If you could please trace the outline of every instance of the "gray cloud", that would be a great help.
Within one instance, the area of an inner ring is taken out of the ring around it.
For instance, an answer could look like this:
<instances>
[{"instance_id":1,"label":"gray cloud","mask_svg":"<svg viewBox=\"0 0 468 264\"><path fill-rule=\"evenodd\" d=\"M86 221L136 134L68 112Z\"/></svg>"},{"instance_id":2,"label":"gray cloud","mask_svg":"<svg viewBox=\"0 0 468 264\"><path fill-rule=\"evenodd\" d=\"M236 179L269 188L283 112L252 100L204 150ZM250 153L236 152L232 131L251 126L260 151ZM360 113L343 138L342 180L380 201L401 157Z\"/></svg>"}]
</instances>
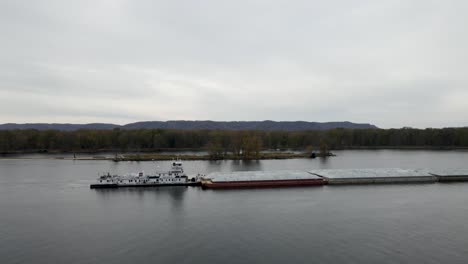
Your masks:
<instances>
[{"instance_id":1,"label":"gray cloud","mask_svg":"<svg viewBox=\"0 0 468 264\"><path fill-rule=\"evenodd\" d=\"M435 127L468 125L467 117L468 79L468 31L464 12L468 7L466 1L372 1L368 0L356 1L141 1L116 0L86 1L39 1L5 0L0 3L0 122L106 122L123 123L142 120L191 119L235 120L287 120L371 122L381 127Z\"/></svg>"}]
</instances>

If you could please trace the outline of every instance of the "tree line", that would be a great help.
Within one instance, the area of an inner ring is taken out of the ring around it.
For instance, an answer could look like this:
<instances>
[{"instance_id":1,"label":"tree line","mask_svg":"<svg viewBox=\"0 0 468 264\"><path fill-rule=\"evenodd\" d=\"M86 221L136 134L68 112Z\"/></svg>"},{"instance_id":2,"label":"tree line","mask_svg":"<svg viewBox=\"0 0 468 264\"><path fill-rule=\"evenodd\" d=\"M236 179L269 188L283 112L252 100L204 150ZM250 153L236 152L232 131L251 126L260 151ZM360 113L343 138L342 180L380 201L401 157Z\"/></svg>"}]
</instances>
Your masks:
<instances>
[{"instance_id":1,"label":"tree line","mask_svg":"<svg viewBox=\"0 0 468 264\"><path fill-rule=\"evenodd\" d=\"M412 128L390 129L334 129L323 131L234 131L212 130L177 130L147 129L129 130L116 128L112 130L83 130L69 131L47 130L6 130L0 131L0 152L4 153L15 152L48 151L148 151L163 149L204 149L209 151L211 155L222 155L229 153L248 156L257 155L259 151L266 149L301 149L312 148L317 150L325 145L330 149L360 147L468 147L468 128L416 129Z\"/></svg>"}]
</instances>

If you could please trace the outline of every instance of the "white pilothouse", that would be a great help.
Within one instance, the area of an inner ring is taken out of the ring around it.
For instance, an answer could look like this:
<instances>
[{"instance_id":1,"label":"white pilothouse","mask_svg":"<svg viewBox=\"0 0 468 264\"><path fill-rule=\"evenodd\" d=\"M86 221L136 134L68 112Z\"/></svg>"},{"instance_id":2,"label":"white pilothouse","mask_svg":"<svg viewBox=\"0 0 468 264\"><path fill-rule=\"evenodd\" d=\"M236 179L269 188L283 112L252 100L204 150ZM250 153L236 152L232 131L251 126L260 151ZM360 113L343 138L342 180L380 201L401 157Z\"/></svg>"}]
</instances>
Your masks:
<instances>
[{"instance_id":1,"label":"white pilothouse","mask_svg":"<svg viewBox=\"0 0 468 264\"><path fill-rule=\"evenodd\" d=\"M112 175L109 173L99 176L96 184L91 184L90 188L105 188L128 187L140 187L184 185L182 186L195 185L199 185L202 175L200 174L190 177L185 173L181 161L173 161L171 168L168 172L157 172L153 174L145 174L143 171L135 174L129 174L121 176L117 175Z\"/></svg>"}]
</instances>

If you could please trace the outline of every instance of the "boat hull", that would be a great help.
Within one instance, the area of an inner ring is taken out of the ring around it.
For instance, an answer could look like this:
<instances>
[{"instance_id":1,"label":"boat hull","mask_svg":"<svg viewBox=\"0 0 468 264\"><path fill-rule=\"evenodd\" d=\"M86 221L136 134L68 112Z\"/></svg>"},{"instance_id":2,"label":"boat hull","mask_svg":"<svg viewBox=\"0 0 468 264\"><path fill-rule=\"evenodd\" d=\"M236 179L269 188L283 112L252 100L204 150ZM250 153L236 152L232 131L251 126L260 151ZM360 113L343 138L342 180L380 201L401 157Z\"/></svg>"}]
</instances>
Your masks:
<instances>
[{"instance_id":1,"label":"boat hull","mask_svg":"<svg viewBox=\"0 0 468 264\"><path fill-rule=\"evenodd\" d=\"M119 186L116 184L91 184L90 187L92 189L110 188L116 188Z\"/></svg>"}]
</instances>

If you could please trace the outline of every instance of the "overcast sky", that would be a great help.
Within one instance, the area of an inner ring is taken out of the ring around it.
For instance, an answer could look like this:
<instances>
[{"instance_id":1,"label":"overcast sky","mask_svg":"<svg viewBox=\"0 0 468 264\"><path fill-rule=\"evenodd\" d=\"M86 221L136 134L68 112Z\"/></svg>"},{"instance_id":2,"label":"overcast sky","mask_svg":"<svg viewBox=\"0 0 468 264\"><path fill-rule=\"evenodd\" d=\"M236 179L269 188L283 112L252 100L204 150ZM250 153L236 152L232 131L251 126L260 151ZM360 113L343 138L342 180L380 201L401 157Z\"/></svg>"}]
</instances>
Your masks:
<instances>
[{"instance_id":1,"label":"overcast sky","mask_svg":"<svg viewBox=\"0 0 468 264\"><path fill-rule=\"evenodd\" d=\"M382 128L407 126L424 127L468 126L468 1L432 1L428 0L300 1L284 0L246 1L196 0L178 1L134 0L46 1L0 0L0 123L51 122L85 123L94 122L125 123L147 120L266 120L346 121L372 123Z\"/></svg>"}]
</instances>

